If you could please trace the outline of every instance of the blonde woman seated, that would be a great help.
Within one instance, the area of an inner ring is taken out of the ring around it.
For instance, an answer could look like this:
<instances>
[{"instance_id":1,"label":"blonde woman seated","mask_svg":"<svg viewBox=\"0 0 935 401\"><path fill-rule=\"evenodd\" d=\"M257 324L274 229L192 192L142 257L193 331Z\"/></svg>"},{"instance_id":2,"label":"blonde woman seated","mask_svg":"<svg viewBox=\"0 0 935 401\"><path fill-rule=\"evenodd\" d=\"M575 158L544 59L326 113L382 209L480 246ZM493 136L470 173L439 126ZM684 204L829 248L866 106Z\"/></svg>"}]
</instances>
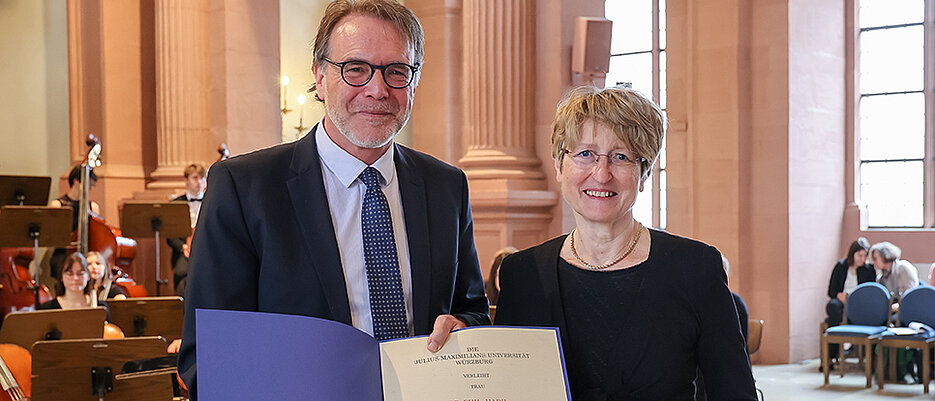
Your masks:
<instances>
[{"instance_id":1,"label":"blonde woman seated","mask_svg":"<svg viewBox=\"0 0 935 401\"><path fill-rule=\"evenodd\" d=\"M756 400L752 374L733 299L728 288L719 251L707 244L646 228L633 219L632 207L659 154L664 134L662 112L655 104L628 88L576 88L559 104L552 132L552 153L556 175L564 199L573 210L576 226L570 233L505 258L500 271L500 292L495 324L559 327L573 400L693 400L696 370L701 367L709 400Z\"/></svg>"},{"instance_id":2,"label":"blonde woman seated","mask_svg":"<svg viewBox=\"0 0 935 401\"><path fill-rule=\"evenodd\" d=\"M116 285L113 281L113 271L108 264L106 259L98 252L93 251L87 253L87 261L91 279L91 287L96 293L99 300L114 299L122 300L127 298L123 289Z\"/></svg>"}]
</instances>

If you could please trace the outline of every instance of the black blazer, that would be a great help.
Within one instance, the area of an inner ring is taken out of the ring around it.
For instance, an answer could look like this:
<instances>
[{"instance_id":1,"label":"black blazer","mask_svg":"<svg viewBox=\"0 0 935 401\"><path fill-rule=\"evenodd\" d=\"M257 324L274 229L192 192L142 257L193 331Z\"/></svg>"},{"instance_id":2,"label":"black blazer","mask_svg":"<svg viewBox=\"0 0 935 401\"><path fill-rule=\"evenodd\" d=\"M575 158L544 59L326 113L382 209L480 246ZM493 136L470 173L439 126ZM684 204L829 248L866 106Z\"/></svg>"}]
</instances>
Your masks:
<instances>
[{"instance_id":1,"label":"black blazer","mask_svg":"<svg viewBox=\"0 0 935 401\"><path fill-rule=\"evenodd\" d=\"M828 294L830 298L834 299L838 293L843 292L847 274L848 267L843 259L838 261L834 267L829 281ZM858 284L876 281L876 273L874 267L869 264L865 264L862 266L857 267L856 271Z\"/></svg>"},{"instance_id":2,"label":"black blazer","mask_svg":"<svg viewBox=\"0 0 935 401\"><path fill-rule=\"evenodd\" d=\"M194 236L185 301L185 318L178 370L192 393L196 392L196 353L195 308L205 308L268 312L311 316L352 324L343 270L324 185L320 161L314 134L308 134L301 140L236 157L214 164L209 172L207 189ZM429 334L438 315L452 314L470 325L489 324L488 306L475 248L467 182L464 172L424 154L394 143L396 164L410 255L414 331L416 335Z\"/></svg>"},{"instance_id":3,"label":"black blazer","mask_svg":"<svg viewBox=\"0 0 935 401\"><path fill-rule=\"evenodd\" d=\"M576 388L576 383L570 382L574 399L659 400L693 399L697 366L703 371L710 400L756 400L753 378L733 299L727 285L719 251L702 243L650 229L652 243L642 284L627 323L632 329L620 334L618 346L608 350L620 364L608 367L615 380L605 383L600 390ZM496 325L542 326L559 328L563 345L588 338L568 338L558 278L558 261L565 235L510 256L503 261L500 272L501 289L495 319Z\"/></svg>"}]
</instances>

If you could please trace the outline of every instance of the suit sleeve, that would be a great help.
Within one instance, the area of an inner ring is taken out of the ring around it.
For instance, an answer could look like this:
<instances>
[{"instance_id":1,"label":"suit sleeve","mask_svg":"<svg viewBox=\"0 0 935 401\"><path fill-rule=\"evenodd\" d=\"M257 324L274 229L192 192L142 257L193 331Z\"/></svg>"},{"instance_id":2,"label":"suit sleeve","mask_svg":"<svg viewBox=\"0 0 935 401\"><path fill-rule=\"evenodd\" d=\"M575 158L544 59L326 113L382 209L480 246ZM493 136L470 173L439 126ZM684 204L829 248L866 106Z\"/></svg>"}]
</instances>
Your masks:
<instances>
[{"instance_id":1,"label":"suit sleeve","mask_svg":"<svg viewBox=\"0 0 935 401\"><path fill-rule=\"evenodd\" d=\"M452 301L451 314L470 326L490 324L488 301L485 294L485 287L482 274L480 270L477 254L474 242L473 221L468 194L467 179L461 172L461 209L459 223L460 231L458 241L458 262L455 281L455 287Z\"/></svg>"},{"instance_id":2,"label":"suit sleeve","mask_svg":"<svg viewBox=\"0 0 935 401\"><path fill-rule=\"evenodd\" d=\"M193 241L188 282L185 297L185 313L182 344L180 349L178 371L189 389L192 400L196 400L197 388L196 357L197 353L195 314L196 309L223 309L253 311L257 310L257 293L259 262L245 219L243 204L246 194L239 194L236 184L228 167L222 163L214 165L209 174L207 190Z\"/></svg>"},{"instance_id":3,"label":"suit sleeve","mask_svg":"<svg viewBox=\"0 0 935 401\"><path fill-rule=\"evenodd\" d=\"M697 311L701 328L698 349L699 364L704 376L708 399L713 401L730 400L757 400L751 367L739 323L738 313L728 286L719 253L716 249L709 247L703 253L698 275L699 282L692 287L697 289Z\"/></svg>"}]
</instances>

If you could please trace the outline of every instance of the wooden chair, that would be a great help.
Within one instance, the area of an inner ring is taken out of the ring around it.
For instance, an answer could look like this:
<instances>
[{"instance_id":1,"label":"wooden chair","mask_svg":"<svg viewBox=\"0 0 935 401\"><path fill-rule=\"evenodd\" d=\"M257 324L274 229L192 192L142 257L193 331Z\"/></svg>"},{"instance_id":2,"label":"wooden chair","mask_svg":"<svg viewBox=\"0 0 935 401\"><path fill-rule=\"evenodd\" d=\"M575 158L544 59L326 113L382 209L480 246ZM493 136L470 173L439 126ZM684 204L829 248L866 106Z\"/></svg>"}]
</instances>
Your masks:
<instances>
[{"instance_id":1,"label":"wooden chair","mask_svg":"<svg viewBox=\"0 0 935 401\"><path fill-rule=\"evenodd\" d=\"M866 377L866 388L870 388L872 384L873 347L879 340L879 336L886 330L889 323L891 301L888 290L878 283L868 282L859 285L848 297L848 301L845 307L845 324L829 328L821 335L821 360L825 386L829 383L830 365L829 344L839 344L850 343L863 348L859 358L864 367L864 373Z\"/></svg>"},{"instance_id":2,"label":"wooden chair","mask_svg":"<svg viewBox=\"0 0 935 401\"><path fill-rule=\"evenodd\" d=\"M748 354L752 355L759 350L762 337L762 333L764 322L763 320L759 320L749 319L748 322L748 336L747 340Z\"/></svg>"},{"instance_id":3,"label":"wooden chair","mask_svg":"<svg viewBox=\"0 0 935 401\"><path fill-rule=\"evenodd\" d=\"M891 347L889 368L891 379L895 380L896 374L896 348L912 348L922 350L922 372L924 391L925 395L929 393L930 375L929 371L931 362L930 357L931 350L935 349L935 333L925 333L913 335L897 335L888 331L882 334L879 343L880 349L877 355L877 362L878 370L877 375L878 388L882 390L884 386L883 375L883 349ZM924 285L910 289L904 293L900 301L900 308L897 321L899 326L905 327L912 322L923 323L931 327L935 327L935 287Z\"/></svg>"}]
</instances>

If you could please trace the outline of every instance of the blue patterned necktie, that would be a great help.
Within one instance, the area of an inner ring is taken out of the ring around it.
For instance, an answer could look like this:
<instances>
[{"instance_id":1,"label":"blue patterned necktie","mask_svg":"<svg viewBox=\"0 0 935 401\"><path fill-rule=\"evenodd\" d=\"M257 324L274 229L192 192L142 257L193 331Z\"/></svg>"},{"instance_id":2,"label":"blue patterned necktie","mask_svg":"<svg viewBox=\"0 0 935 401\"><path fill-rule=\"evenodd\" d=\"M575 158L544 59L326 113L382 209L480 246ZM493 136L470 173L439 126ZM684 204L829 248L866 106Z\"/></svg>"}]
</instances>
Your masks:
<instances>
[{"instance_id":1,"label":"blue patterned necktie","mask_svg":"<svg viewBox=\"0 0 935 401\"><path fill-rule=\"evenodd\" d=\"M372 167L367 167L359 177L366 187L361 214L364 253L369 289L374 337L379 340L408 337L407 319L392 221L388 202L380 187L380 172Z\"/></svg>"}]
</instances>

